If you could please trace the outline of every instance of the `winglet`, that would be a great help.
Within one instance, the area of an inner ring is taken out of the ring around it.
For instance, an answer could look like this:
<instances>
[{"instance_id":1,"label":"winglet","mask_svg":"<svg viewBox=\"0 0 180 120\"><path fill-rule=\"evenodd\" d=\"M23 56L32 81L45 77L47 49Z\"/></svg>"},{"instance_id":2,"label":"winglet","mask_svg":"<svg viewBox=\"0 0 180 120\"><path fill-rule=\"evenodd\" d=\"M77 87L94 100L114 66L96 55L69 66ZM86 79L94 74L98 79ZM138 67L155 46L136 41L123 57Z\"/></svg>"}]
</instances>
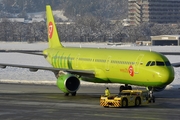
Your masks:
<instances>
[{"instance_id":1,"label":"winglet","mask_svg":"<svg viewBox=\"0 0 180 120\"><path fill-rule=\"evenodd\" d=\"M48 36L49 47L52 48L59 47L63 47L60 41L60 39L58 35L57 29L55 23L54 18L51 7L52 6L48 5L46 7L46 12L47 22Z\"/></svg>"}]
</instances>

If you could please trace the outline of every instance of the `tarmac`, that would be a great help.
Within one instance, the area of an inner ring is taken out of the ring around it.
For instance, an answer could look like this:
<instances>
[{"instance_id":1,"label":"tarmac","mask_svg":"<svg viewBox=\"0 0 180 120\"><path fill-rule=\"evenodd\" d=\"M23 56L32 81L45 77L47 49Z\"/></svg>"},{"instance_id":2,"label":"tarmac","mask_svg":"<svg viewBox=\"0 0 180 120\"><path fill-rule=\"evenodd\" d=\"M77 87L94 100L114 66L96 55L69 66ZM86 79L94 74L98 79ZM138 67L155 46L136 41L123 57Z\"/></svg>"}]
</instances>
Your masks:
<instances>
[{"instance_id":1,"label":"tarmac","mask_svg":"<svg viewBox=\"0 0 180 120\"><path fill-rule=\"evenodd\" d=\"M105 86L81 86L76 96L65 96L56 86L52 85L45 85L11 84L0 84L0 119L5 120L91 120L95 119L102 120L114 120L121 119L132 120L130 119L137 120L170 120L168 119L175 120L179 120L180 116L180 89L178 88L165 90L154 94L156 97L156 103L151 103L147 105L138 107L116 108L105 108L99 105L99 100L101 95L104 94ZM109 87L112 94L117 94L118 88L114 87Z\"/></svg>"}]
</instances>

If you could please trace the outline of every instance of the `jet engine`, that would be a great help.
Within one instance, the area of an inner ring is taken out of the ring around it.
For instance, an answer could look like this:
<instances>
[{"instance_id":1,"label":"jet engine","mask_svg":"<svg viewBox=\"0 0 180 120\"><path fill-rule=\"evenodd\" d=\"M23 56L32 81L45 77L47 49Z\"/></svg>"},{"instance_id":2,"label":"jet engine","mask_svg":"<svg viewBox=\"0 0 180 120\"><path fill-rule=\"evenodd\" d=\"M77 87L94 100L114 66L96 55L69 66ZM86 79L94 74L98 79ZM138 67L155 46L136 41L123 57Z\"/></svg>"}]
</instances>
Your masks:
<instances>
[{"instance_id":1,"label":"jet engine","mask_svg":"<svg viewBox=\"0 0 180 120\"><path fill-rule=\"evenodd\" d=\"M66 74L59 76L57 80L57 85L59 89L65 93L73 93L77 91L79 89L80 83L79 79L71 74Z\"/></svg>"},{"instance_id":2,"label":"jet engine","mask_svg":"<svg viewBox=\"0 0 180 120\"><path fill-rule=\"evenodd\" d=\"M162 86L158 87L147 87L147 88L149 91L153 89L154 92L159 92L163 91L166 87L167 86Z\"/></svg>"}]
</instances>

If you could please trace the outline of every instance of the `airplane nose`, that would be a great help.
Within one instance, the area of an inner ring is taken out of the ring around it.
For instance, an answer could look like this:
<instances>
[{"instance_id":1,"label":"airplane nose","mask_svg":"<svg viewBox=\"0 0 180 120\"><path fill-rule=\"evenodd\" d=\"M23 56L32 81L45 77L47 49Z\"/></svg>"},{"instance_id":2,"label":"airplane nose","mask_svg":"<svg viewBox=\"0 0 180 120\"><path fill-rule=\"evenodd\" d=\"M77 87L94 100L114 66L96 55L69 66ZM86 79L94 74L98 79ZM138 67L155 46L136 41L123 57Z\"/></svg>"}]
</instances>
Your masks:
<instances>
[{"instance_id":1,"label":"airplane nose","mask_svg":"<svg viewBox=\"0 0 180 120\"><path fill-rule=\"evenodd\" d=\"M161 81L164 85L167 85L171 83L174 79L174 69L172 67L168 67L168 70L167 68L162 70L160 74L159 73L159 77Z\"/></svg>"}]
</instances>

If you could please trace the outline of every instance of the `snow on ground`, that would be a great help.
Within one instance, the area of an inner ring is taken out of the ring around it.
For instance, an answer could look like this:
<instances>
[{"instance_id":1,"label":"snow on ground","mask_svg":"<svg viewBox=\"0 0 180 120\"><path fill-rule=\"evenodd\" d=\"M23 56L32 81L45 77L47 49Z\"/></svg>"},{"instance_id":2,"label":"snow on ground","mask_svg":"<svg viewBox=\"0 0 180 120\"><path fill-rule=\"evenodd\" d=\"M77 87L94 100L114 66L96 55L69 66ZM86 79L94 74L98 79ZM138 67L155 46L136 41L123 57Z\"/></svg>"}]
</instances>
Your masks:
<instances>
[{"instance_id":1,"label":"snow on ground","mask_svg":"<svg viewBox=\"0 0 180 120\"><path fill-rule=\"evenodd\" d=\"M27 69L19 68L8 67L5 69L0 69L0 82L19 83L41 84L50 84L55 85L56 83L56 79L53 73L49 71L40 70L40 71L35 72L31 72ZM178 46L138 46L130 45L114 46L108 45L105 43L61 43L65 46L82 47L92 47L100 49L102 48L119 49L132 49L145 50L149 50L161 52L165 51L174 52L180 52L180 47ZM50 65L42 56L32 55L17 53L0 53L0 63L9 63L18 64L31 65L46 66L50 66ZM33 44L14 42L8 43L4 42L0 42L0 49L4 49L9 50L9 49L14 50L12 49L19 50L42 50L47 48L49 44L45 43L31 43ZM175 80L167 87L170 88L178 88L180 85L180 68L175 68ZM167 56L171 63L180 61L180 56L173 56L169 55ZM90 83L82 81L81 84L86 85L97 85L97 83ZM120 84L113 84L113 86L119 85ZM108 84L99 84L105 86Z\"/></svg>"}]
</instances>

